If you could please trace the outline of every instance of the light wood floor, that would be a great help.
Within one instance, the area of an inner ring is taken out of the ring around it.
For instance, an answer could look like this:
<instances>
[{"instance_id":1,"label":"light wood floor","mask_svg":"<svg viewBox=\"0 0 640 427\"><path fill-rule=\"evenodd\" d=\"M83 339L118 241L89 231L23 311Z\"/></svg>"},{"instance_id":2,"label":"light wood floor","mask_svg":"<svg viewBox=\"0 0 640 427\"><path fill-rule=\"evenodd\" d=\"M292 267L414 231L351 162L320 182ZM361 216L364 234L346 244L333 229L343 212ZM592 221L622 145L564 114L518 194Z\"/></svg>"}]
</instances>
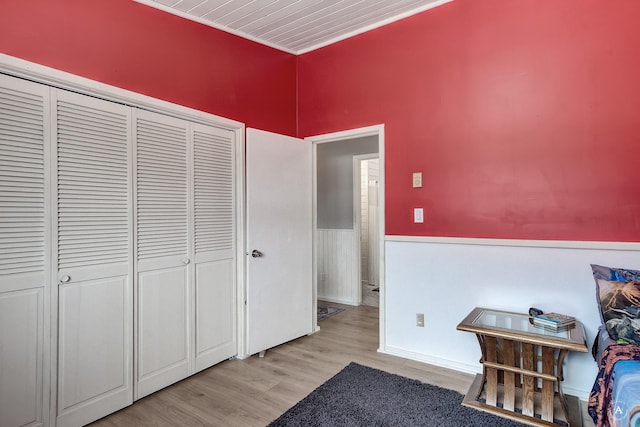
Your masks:
<instances>
[{"instance_id":1,"label":"light wood floor","mask_svg":"<svg viewBox=\"0 0 640 427\"><path fill-rule=\"evenodd\" d=\"M318 333L290 342L268 351L263 359L256 356L243 360L232 360L223 362L143 399L124 409L94 423L93 427L133 426L264 426L276 418L352 361L361 364L466 393L474 376L396 357L378 353L378 308L363 306L358 307L340 306L347 310L319 323L321 329ZM585 427L593 425L586 416Z\"/></svg>"}]
</instances>

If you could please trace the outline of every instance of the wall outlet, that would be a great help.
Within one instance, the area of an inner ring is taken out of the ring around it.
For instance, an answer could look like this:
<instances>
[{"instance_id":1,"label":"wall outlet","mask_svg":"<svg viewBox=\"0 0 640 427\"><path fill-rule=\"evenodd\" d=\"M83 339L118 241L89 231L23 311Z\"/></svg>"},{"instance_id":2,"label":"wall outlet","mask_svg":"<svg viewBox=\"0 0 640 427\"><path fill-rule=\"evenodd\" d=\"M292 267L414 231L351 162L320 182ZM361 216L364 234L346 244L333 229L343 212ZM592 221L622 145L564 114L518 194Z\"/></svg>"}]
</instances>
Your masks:
<instances>
[{"instance_id":1,"label":"wall outlet","mask_svg":"<svg viewBox=\"0 0 640 427\"><path fill-rule=\"evenodd\" d=\"M424 221L424 209L422 208L414 208L413 214L414 218L414 223L423 223Z\"/></svg>"},{"instance_id":2,"label":"wall outlet","mask_svg":"<svg viewBox=\"0 0 640 427\"><path fill-rule=\"evenodd\" d=\"M424 327L424 314L422 313L417 313L416 316L416 326L420 327Z\"/></svg>"}]
</instances>

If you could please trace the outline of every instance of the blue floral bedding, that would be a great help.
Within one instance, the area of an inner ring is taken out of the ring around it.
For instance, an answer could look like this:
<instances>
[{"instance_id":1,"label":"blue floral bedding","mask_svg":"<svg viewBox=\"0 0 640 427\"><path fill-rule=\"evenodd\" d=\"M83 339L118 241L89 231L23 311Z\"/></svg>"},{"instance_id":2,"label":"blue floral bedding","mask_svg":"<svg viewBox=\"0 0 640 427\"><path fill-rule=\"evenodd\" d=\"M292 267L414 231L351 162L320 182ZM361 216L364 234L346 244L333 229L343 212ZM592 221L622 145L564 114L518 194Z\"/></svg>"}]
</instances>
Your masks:
<instances>
[{"instance_id":1,"label":"blue floral bedding","mask_svg":"<svg viewBox=\"0 0 640 427\"><path fill-rule=\"evenodd\" d=\"M597 427L640 427L640 347L632 345L621 345L611 339L605 327L601 327L594 348L594 356L598 362L599 370L590 395L588 410Z\"/></svg>"}]
</instances>

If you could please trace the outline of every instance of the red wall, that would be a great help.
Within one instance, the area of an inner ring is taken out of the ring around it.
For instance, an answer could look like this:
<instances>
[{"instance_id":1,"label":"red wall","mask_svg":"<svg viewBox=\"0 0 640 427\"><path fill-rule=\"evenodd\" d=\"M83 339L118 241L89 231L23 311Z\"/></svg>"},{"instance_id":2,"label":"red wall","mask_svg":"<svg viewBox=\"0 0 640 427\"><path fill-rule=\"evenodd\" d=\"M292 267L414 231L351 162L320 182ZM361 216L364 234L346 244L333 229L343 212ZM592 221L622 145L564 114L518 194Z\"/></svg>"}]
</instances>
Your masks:
<instances>
[{"instance_id":1,"label":"red wall","mask_svg":"<svg viewBox=\"0 0 640 427\"><path fill-rule=\"evenodd\" d=\"M454 2L299 57L299 135L306 136L384 123L386 151L386 233L392 235L447 236L538 239L640 241L640 5L636 0L609 2L598 0L486 0ZM425 224L412 224L412 208L425 207ZM412 172L422 171L424 188L411 189Z\"/></svg>"},{"instance_id":2,"label":"red wall","mask_svg":"<svg viewBox=\"0 0 640 427\"><path fill-rule=\"evenodd\" d=\"M0 7L0 52L147 95L244 122L249 126L291 135L296 134L296 57L197 23L183 19L129 0L107 0L97 1L75 0L5 0Z\"/></svg>"},{"instance_id":3,"label":"red wall","mask_svg":"<svg viewBox=\"0 0 640 427\"><path fill-rule=\"evenodd\" d=\"M403 235L589 240L640 241L640 34L640 2L633 0L606 2L599 0L504 0L456 1L354 38L296 57L128 0L10 0L0 6L0 52L211 113L245 122L249 126L291 135L305 136L382 123L386 126L386 168L387 234ZM414 207L425 207L426 223L413 225L411 212ZM424 188L411 189L411 172L423 171ZM296 123L296 77L299 83L298 119Z\"/></svg>"}]
</instances>

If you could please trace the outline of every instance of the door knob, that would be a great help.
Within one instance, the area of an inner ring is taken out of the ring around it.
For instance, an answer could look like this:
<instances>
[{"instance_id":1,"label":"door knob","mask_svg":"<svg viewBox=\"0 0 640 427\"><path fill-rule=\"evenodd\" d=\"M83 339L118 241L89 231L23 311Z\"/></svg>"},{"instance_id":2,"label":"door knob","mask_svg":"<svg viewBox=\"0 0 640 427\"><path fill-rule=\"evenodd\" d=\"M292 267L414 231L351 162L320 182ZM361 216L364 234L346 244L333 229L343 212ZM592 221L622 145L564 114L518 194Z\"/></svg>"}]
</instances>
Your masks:
<instances>
[{"instance_id":1,"label":"door knob","mask_svg":"<svg viewBox=\"0 0 640 427\"><path fill-rule=\"evenodd\" d=\"M184 258L183 260L183 264L186 265L190 264L190 259L188 258Z\"/></svg>"},{"instance_id":2,"label":"door knob","mask_svg":"<svg viewBox=\"0 0 640 427\"><path fill-rule=\"evenodd\" d=\"M254 249L251 253L251 256L255 258L262 257L263 255L263 253L258 250Z\"/></svg>"},{"instance_id":3,"label":"door knob","mask_svg":"<svg viewBox=\"0 0 640 427\"><path fill-rule=\"evenodd\" d=\"M72 278L68 275L64 275L60 277L59 281L62 283L66 283L70 281L71 279Z\"/></svg>"}]
</instances>

